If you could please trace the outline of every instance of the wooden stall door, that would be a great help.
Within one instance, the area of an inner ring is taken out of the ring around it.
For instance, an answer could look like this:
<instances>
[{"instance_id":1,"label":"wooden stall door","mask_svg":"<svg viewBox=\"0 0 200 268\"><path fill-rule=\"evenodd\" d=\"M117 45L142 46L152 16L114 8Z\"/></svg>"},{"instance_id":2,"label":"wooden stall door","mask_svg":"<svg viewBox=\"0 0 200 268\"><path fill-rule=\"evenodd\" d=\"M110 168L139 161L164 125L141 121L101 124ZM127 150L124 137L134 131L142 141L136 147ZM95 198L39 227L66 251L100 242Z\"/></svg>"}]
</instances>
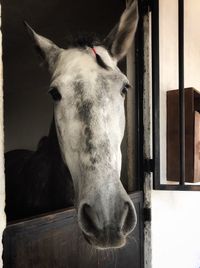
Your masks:
<instances>
[{"instance_id":1,"label":"wooden stall door","mask_svg":"<svg viewBox=\"0 0 200 268\"><path fill-rule=\"evenodd\" d=\"M137 225L134 231L129 238L125 247L121 249L102 251L98 251L94 249L86 243L77 225L76 214L74 209L70 209L64 210L25 221L9 224L4 232L3 245L4 243L4 250L3 254L4 268L98 268L143 268L143 192L135 192L131 197L135 205L137 211L138 219Z\"/></svg>"}]
</instances>

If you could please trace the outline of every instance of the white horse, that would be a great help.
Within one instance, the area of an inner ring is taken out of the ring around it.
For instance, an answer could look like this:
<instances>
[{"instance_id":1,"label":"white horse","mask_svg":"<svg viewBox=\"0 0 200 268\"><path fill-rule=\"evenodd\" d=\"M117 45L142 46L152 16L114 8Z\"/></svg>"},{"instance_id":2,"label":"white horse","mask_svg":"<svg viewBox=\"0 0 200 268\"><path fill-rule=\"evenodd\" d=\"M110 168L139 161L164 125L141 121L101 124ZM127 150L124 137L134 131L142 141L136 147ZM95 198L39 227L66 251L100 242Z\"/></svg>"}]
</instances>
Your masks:
<instances>
[{"instance_id":1,"label":"white horse","mask_svg":"<svg viewBox=\"0 0 200 268\"><path fill-rule=\"evenodd\" d=\"M51 76L50 93L54 101L54 118L59 146L63 161L70 171L73 182L75 194L75 204L78 216L78 223L87 241L95 247L100 249L121 247L125 245L127 235L132 232L136 224L136 214L134 205L123 187L120 179L122 155L120 147L124 135L125 123L125 117L124 104L125 96L130 86L127 77L118 69L117 64L126 54L133 40L136 31L138 20L138 9L136 0L129 2L119 22L107 37L100 44L94 40L80 42L65 49L60 48L51 41L37 33L26 23L28 30L38 50L47 63Z\"/></svg>"}]
</instances>

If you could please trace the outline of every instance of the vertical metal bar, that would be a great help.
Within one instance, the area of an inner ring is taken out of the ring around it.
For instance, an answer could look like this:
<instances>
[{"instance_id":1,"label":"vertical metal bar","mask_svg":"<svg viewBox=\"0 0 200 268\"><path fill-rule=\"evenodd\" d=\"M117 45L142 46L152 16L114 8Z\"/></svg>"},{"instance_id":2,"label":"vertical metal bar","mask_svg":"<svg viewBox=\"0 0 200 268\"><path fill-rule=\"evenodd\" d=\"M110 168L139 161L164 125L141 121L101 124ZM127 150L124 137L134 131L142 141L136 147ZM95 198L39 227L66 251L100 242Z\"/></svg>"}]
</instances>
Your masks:
<instances>
[{"instance_id":1,"label":"vertical metal bar","mask_svg":"<svg viewBox=\"0 0 200 268\"><path fill-rule=\"evenodd\" d=\"M178 21L179 39L179 68L179 124L179 137L180 145L179 143L180 149L180 185L184 185L185 183L185 103L184 82L184 0L178 0L178 17L179 23Z\"/></svg>"},{"instance_id":2,"label":"vertical metal bar","mask_svg":"<svg viewBox=\"0 0 200 268\"><path fill-rule=\"evenodd\" d=\"M137 110L136 120L137 130L137 169L138 185L140 190L143 190L144 184L144 166L143 168L144 160L144 154L143 150L144 146L144 134L143 113L143 105L144 83L144 38L143 17L143 1L138 1L139 12L140 16L138 27L136 35L135 44L136 49L135 50L136 74L135 72L136 80L136 98L137 104L136 102Z\"/></svg>"},{"instance_id":3,"label":"vertical metal bar","mask_svg":"<svg viewBox=\"0 0 200 268\"><path fill-rule=\"evenodd\" d=\"M160 185L160 123L159 119L160 101L160 71L159 62L160 64L159 55L159 1L157 0L152 0L151 2L152 14L152 24L151 22L152 28L152 103L153 125L153 148L154 170L154 189L158 189Z\"/></svg>"}]
</instances>

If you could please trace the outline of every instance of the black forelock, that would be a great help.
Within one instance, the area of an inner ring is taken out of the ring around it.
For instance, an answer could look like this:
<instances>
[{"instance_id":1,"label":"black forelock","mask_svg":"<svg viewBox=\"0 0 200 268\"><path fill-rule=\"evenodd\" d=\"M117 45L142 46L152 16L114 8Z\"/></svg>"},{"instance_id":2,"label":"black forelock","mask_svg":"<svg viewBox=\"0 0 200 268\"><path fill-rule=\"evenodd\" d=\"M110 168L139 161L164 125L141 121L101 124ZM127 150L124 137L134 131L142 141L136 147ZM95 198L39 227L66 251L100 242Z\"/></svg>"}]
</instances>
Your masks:
<instances>
[{"instance_id":1,"label":"black forelock","mask_svg":"<svg viewBox=\"0 0 200 268\"><path fill-rule=\"evenodd\" d=\"M89 47L93 48L95 46L103 46L103 44L97 36L97 35L93 33L81 33L74 37L69 40L68 38L68 47L75 48L80 48L85 49L83 48ZM96 54L96 60L98 65L107 70L109 69L107 65L104 62L100 56L101 55Z\"/></svg>"},{"instance_id":2,"label":"black forelock","mask_svg":"<svg viewBox=\"0 0 200 268\"><path fill-rule=\"evenodd\" d=\"M70 47L79 48L92 47L102 45L102 43L97 35L93 33L80 33L82 34L77 34L76 36L69 38L71 39L66 41L68 41L68 46Z\"/></svg>"}]
</instances>

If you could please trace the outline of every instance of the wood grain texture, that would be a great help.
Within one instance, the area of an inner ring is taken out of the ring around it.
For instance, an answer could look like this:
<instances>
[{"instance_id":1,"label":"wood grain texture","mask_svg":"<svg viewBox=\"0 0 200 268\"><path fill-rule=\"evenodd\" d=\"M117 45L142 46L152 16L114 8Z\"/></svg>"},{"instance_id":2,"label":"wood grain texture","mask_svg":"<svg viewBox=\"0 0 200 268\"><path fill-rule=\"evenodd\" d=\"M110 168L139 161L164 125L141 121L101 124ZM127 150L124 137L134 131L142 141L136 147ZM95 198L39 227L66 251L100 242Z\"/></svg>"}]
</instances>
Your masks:
<instances>
[{"instance_id":1,"label":"wood grain texture","mask_svg":"<svg viewBox=\"0 0 200 268\"><path fill-rule=\"evenodd\" d=\"M131 267L136 268L143 268L143 262L143 199L142 192L137 192L139 193L132 194L131 197L136 207L138 218L138 222L136 228L128 240L127 244L124 248L115 250L101 251L94 250L91 246L86 243L77 225L76 213L74 209L68 209L41 216L35 218L9 224L5 230L3 239L4 247L3 257L4 263L4 268L87 268L99 267L108 268L114 267L119 268L127 268Z\"/></svg>"},{"instance_id":2,"label":"wood grain texture","mask_svg":"<svg viewBox=\"0 0 200 268\"><path fill-rule=\"evenodd\" d=\"M178 90L167 91L167 179L173 181L179 181L180 173L180 167L179 150L180 146L179 139L179 94ZM195 135L195 111L198 111L200 107L200 95L195 89L191 88L186 88L185 91L185 172L186 182L195 182L200 181L200 176L196 176L194 171L195 167L195 162L198 161L195 157L196 155L194 151Z\"/></svg>"},{"instance_id":3,"label":"wood grain texture","mask_svg":"<svg viewBox=\"0 0 200 268\"><path fill-rule=\"evenodd\" d=\"M198 182L200 177L200 113L196 111L195 112L195 129L194 152L194 182Z\"/></svg>"}]
</instances>

